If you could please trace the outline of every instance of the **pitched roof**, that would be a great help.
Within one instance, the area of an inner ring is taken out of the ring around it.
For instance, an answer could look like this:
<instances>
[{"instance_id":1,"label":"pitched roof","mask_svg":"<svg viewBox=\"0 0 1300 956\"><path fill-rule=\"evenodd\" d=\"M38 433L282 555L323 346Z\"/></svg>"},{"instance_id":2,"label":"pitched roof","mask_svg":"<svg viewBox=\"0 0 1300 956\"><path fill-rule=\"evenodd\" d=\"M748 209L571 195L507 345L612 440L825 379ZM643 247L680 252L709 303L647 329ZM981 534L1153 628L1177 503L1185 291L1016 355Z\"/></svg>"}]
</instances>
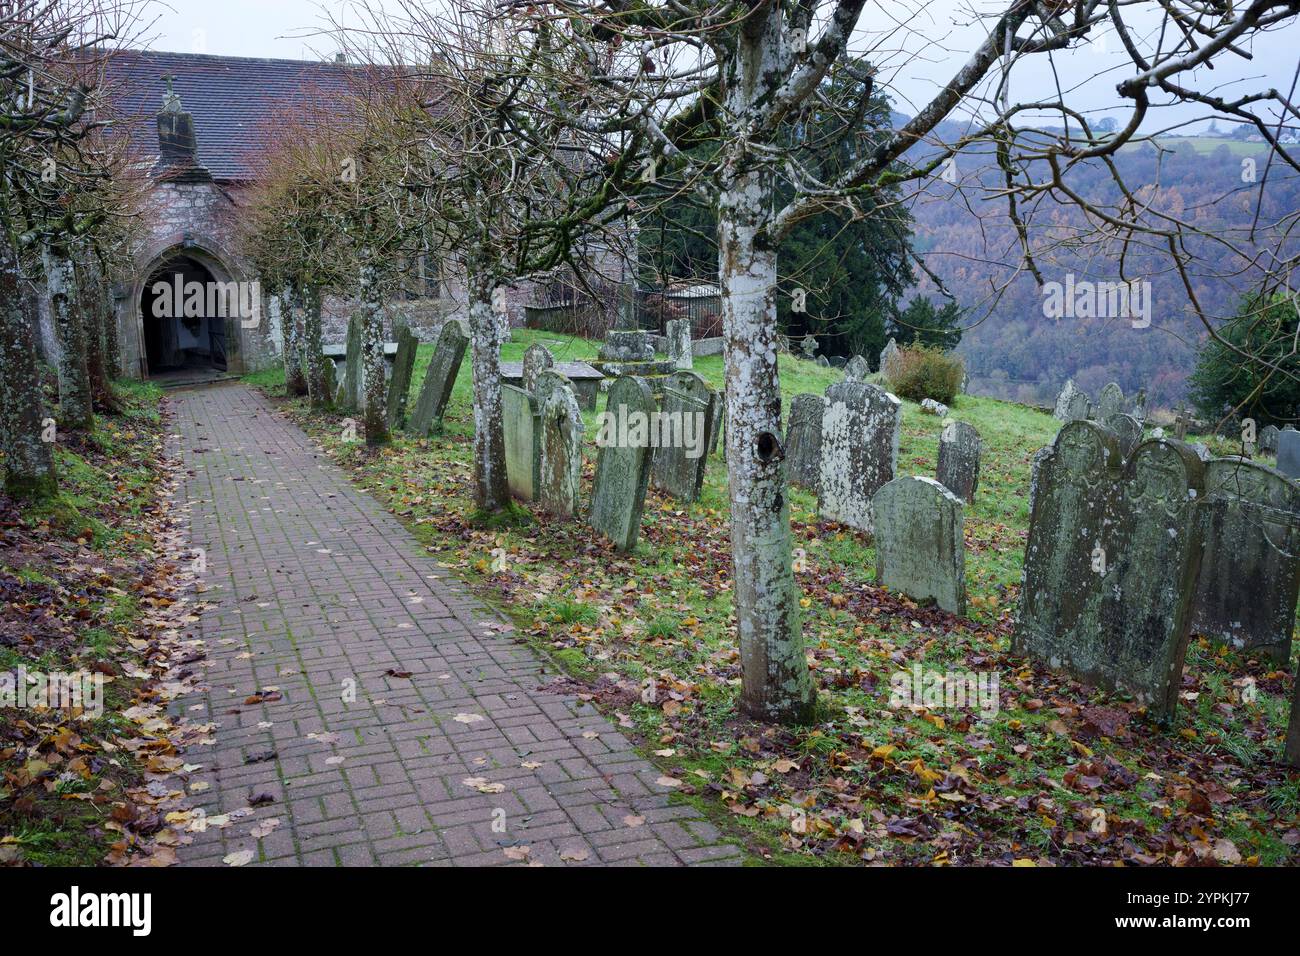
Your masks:
<instances>
[{"instance_id":1,"label":"pitched roof","mask_svg":"<svg viewBox=\"0 0 1300 956\"><path fill-rule=\"evenodd\" d=\"M105 70L108 93L140 159L151 162L157 159L158 143L155 116L161 108L166 87L163 76L170 73L185 111L193 115L200 161L217 181L242 181L252 179L257 154L268 145L274 115L298 108L312 108L348 93L352 83L366 68L341 63L236 57L120 49L109 57Z\"/></svg>"}]
</instances>

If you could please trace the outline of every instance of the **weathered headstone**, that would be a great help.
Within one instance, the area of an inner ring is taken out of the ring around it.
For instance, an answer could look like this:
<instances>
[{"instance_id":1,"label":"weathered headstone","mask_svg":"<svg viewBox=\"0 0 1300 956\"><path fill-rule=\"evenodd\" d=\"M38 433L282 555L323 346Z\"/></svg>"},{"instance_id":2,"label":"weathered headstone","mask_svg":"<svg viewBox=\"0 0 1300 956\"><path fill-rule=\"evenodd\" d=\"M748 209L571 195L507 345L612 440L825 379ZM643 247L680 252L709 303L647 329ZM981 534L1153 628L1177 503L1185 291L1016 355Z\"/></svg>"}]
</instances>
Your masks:
<instances>
[{"instance_id":1,"label":"weathered headstone","mask_svg":"<svg viewBox=\"0 0 1300 956\"><path fill-rule=\"evenodd\" d=\"M669 360L673 362L678 370L690 370L693 366L692 337L692 327L689 319L672 319L665 322L665 330L667 341L667 352Z\"/></svg>"},{"instance_id":2,"label":"weathered headstone","mask_svg":"<svg viewBox=\"0 0 1300 956\"><path fill-rule=\"evenodd\" d=\"M937 472L938 481L962 501L973 503L979 480L982 449L982 441L978 432L970 423L953 421L945 425L940 435Z\"/></svg>"},{"instance_id":3,"label":"weathered headstone","mask_svg":"<svg viewBox=\"0 0 1300 956\"><path fill-rule=\"evenodd\" d=\"M804 358L808 360L814 360L817 354L818 344L816 337L811 334L807 334L801 341L801 350Z\"/></svg>"},{"instance_id":4,"label":"weathered headstone","mask_svg":"<svg viewBox=\"0 0 1300 956\"><path fill-rule=\"evenodd\" d=\"M540 415L535 395L509 384L501 384L502 424L505 442L507 481L511 494L524 501L535 501L540 480Z\"/></svg>"},{"instance_id":5,"label":"weathered headstone","mask_svg":"<svg viewBox=\"0 0 1300 956\"><path fill-rule=\"evenodd\" d=\"M926 397L920 402L920 408L923 413L942 418L946 418L950 410L948 406L934 399Z\"/></svg>"},{"instance_id":6,"label":"weathered headstone","mask_svg":"<svg viewBox=\"0 0 1300 956\"><path fill-rule=\"evenodd\" d=\"M1297 599L1300 594L1300 486L1273 469L1241 458L1215 458L1205 465L1205 490L1199 525L1204 550L1191 628L1203 636L1236 649L1264 653L1283 663L1289 660Z\"/></svg>"},{"instance_id":7,"label":"weathered headstone","mask_svg":"<svg viewBox=\"0 0 1300 956\"><path fill-rule=\"evenodd\" d=\"M637 435L630 426L639 416L647 422L657 408L648 384L629 375L617 378L609 389L606 410L606 423L602 430L592 497L590 521L594 529L610 538L618 549L628 551L635 547L639 532L652 458L647 423Z\"/></svg>"},{"instance_id":8,"label":"weathered headstone","mask_svg":"<svg viewBox=\"0 0 1300 956\"><path fill-rule=\"evenodd\" d=\"M1294 430L1291 426L1287 426L1278 433L1277 470L1291 479L1300 479L1300 431Z\"/></svg>"},{"instance_id":9,"label":"weathered headstone","mask_svg":"<svg viewBox=\"0 0 1300 956\"><path fill-rule=\"evenodd\" d=\"M872 530L871 499L877 490L894 478L897 465L902 407L899 399L878 386L846 381L831 385L826 392L827 405L824 413L819 484L819 514L824 520L837 521L867 532Z\"/></svg>"},{"instance_id":10,"label":"weathered headstone","mask_svg":"<svg viewBox=\"0 0 1300 956\"><path fill-rule=\"evenodd\" d=\"M1108 689L1129 691L1157 717L1169 721L1176 708L1201 556L1200 536L1196 532L1196 506L1204 490L1203 464L1185 444L1160 440L1144 442L1125 463L1115 434L1091 421L1066 423L1047 454L1036 460L1029 538L1025 554L1020 611L1013 639L1013 652L1064 669L1076 679Z\"/></svg>"},{"instance_id":11,"label":"weathered headstone","mask_svg":"<svg viewBox=\"0 0 1300 956\"><path fill-rule=\"evenodd\" d=\"M1131 415L1140 423L1145 424L1147 419L1147 392L1145 388L1140 388L1133 400L1132 404Z\"/></svg>"},{"instance_id":12,"label":"weathered headstone","mask_svg":"<svg viewBox=\"0 0 1300 956\"><path fill-rule=\"evenodd\" d=\"M421 390L408 425L408 432L421 437L441 429L442 417L446 408L469 341L458 321L448 321L443 327L439 335L434 353L430 361Z\"/></svg>"},{"instance_id":13,"label":"weathered headstone","mask_svg":"<svg viewBox=\"0 0 1300 956\"><path fill-rule=\"evenodd\" d=\"M541 423L538 502L546 511L570 517L577 513L582 462L582 441L584 425L578 400L571 383L563 376L553 371L545 370L537 375L536 394Z\"/></svg>"},{"instance_id":14,"label":"weathered headstone","mask_svg":"<svg viewBox=\"0 0 1300 956\"><path fill-rule=\"evenodd\" d=\"M398 345L387 393L387 421L390 431L403 426L406 415L412 375L416 358L418 340L406 325L400 325L396 336Z\"/></svg>"},{"instance_id":15,"label":"weathered headstone","mask_svg":"<svg viewBox=\"0 0 1300 956\"><path fill-rule=\"evenodd\" d=\"M1176 417L1174 428L1174 436L1176 440L1183 441L1186 437L1190 421L1190 419L1185 407L1179 409L1179 411Z\"/></svg>"},{"instance_id":16,"label":"weathered headstone","mask_svg":"<svg viewBox=\"0 0 1300 956\"><path fill-rule=\"evenodd\" d=\"M823 417L827 400L819 394L803 393L795 396L792 402L786 436L787 476L788 482L816 493L820 476Z\"/></svg>"},{"instance_id":17,"label":"weathered headstone","mask_svg":"<svg viewBox=\"0 0 1300 956\"><path fill-rule=\"evenodd\" d=\"M720 439L725 429L725 401L723 393L719 391L713 391L711 395L712 403L710 438L710 455L717 454L720 446Z\"/></svg>"},{"instance_id":18,"label":"weathered headstone","mask_svg":"<svg viewBox=\"0 0 1300 956\"><path fill-rule=\"evenodd\" d=\"M1142 423L1128 414L1118 413L1107 417L1102 424L1116 434L1120 442L1121 453L1127 458L1142 441L1143 433Z\"/></svg>"},{"instance_id":19,"label":"weathered headstone","mask_svg":"<svg viewBox=\"0 0 1300 956\"><path fill-rule=\"evenodd\" d=\"M891 373L887 365L900 354L900 350L894 338L891 337L879 356L879 360L878 370L882 373L887 375Z\"/></svg>"},{"instance_id":20,"label":"weathered headstone","mask_svg":"<svg viewBox=\"0 0 1300 956\"><path fill-rule=\"evenodd\" d=\"M1280 431L1276 426L1270 424L1260 430L1258 440L1258 450L1262 453L1267 454L1276 455L1278 448L1278 438Z\"/></svg>"},{"instance_id":21,"label":"weathered headstone","mask_svg":"<svg viewBox=\"0 0 1300 956\"><path fill-rule=\"evenodd\" d=\"M1095 420L1104 421L1114 415L1125 412L1125 398L1121 387L1115 381L1105 385L1100 393L1094 413Z\"/></svg>"},{"instance_id":22,"label":"weathered headstone","mask_svg":"<svg viewBox=\"0 0 1300 956\"><path fill-rule=\"evenodd\" d=\"M693 372L683 371L669 376L664 384L661 405L659 443L654 452L652 479L654 486L680 501L693 502L698 498L705 474L712 427L713 394L702 378Z\"/></svg>"},{"instance_id":23,"label":"weathered headstone","mask_svg":"<svg viewBox=\"0 0 1300 956\"><path fill-rule=\"evenodd\" d=\"M868 361L860 355L854 355L849 361L845 368L845 379L849 381L861 382L865 382L871 373Z\"/></svg>"},{"instance_id":24,"label":"weathered headstone","mask_svg":"<svg viewBox=\"0 0 1300 956\"><path fill-rule=\"evenodd\" d=\"M829 358L825 355L818 355L815 360L817 365L821 367L830 367L831 364Z\"/></svg>"},{"instance_id":25,"label":"weathered headstone","mask_svg":"<svg viewBox=\"0 0 1300 956\"><path fill-rule=\"evenodd\" d=\"M909 476L892 480L879 489L873 498L874 540L877 557L877 583L892 590L900 591L918 602L933 599L940 608L958 615L965 613L963 505L960 499L932 478Z\"/></svg>"},{"instance_id":26,"label":"weathered headstone","mask_svg":"<svg viewBox=\"0 0 1300 956\"><path fill-rule=\"evenodd\" d=\"M599 353L600 360L616 362L637 362L654 361L655 351L650 332L642 330L623 331L619 330L612 330L607 333Z\"/></svg>"},{"instance_id":27,"label":"weathered headstone","mask_svg":"<svg viewBox=\"0 0 1300 956\"><path fill-rule=\"evenodd\" d=\"M360 315L354 313L349 320L347 332L343 398L340 404L340 411L348 413L360 412L365 391L362 379L362 323Z\"/></svg>"},{"instance_id":28,"label":"weathered headstone","mask_svg":"<svg viewBox=\"0 0 1300 956\"><path fill-rule=\"evenodd\" d=\"M532 393L536 393L536 382L539 374L543 371L554 367L554 359L551 353L543 344L533 344L525 351L522 366L522 380L521 385L524 390Z\"/></svg>"},{"instance_id":29,"label":"weathered headstone","mask_svg":"<svg viewBox=\"0 0 1300 956\"><path fill-rule=\"evenodd\" d=\"M1068 379L1057 398L1054 411L1054 417L1064 422L1087 419L1091 410L1091 403L1088 395L1077 387L1073 380Z\"/></svg>"}]
</instances>

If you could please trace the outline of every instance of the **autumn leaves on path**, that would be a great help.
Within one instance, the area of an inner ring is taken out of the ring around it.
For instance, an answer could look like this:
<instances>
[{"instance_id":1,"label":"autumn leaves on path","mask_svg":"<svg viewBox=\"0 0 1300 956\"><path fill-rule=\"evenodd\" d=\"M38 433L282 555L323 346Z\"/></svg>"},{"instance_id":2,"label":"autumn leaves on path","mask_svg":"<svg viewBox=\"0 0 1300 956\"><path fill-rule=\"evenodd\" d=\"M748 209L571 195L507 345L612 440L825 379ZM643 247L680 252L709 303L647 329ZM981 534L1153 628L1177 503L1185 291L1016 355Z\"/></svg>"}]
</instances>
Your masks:
<instances>
[{"instance_id":1,"label":"autumn leaves on path","mask_svg":"<svg viewBox=\"0 0 1300 956\"><path fill-rule=\"evenodd\" d=\"M669 803L673 782L641 757L617 729L576 696L546 690L541 661L429 558L399 523L350 483L305 437L249 389L236 385L181 392L175 399L174 443L189 472L182 491L192 515L192 543L202 556L204 597L212 605L201 621L207 663L206 688L176 703L193 719L213 721L215 743L185 757L202 766L191 775L192 804L182 864L680 864L740 861L742 854L688 806Z\"/></svg>"}]
</instances>

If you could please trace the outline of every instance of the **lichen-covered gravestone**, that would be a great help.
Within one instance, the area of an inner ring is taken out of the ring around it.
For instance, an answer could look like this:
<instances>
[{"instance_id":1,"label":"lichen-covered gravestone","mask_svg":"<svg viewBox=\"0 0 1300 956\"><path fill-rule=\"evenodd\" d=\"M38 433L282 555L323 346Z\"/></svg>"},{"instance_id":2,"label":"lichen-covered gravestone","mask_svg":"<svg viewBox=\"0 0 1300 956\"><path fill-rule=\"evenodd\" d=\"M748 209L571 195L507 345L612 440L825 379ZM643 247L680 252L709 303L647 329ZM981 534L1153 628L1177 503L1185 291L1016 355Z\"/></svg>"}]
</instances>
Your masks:
<instances>
[{"instance_id":1,"label":"lichen-covered gravestone","mask_svg":"<svg viewBox=\"0 0 1300 956\"><path fill-rule=\"evenodd\" d=\"M1294 430L1291 426L1287 426L1278 433L1277 468L1281 473L1292 479L1300 479L1300 431Z\"/></svg>"},{"instance_id":2,"label":"lichen-covered gravestone","mask_svg":"<svg viewBox=\"0 0 1300 956\"><path fill-rule=\"evenodd\" d=\"M403 425L406 414L411 381L418 345L418 341L407 325L400 325L397 331L397 350L387 393L387 423L390 430L397 429Z\"/></svg>"},{"instance_id":3,"label":"lichen-covered gravestone","mask_svg":"<svg viewBox=\"0 0 1300 956\"><path fill-rule=\"evenodd\" d=\"M418 399L408 425L408 432L423 437L441 429L442 419L469 341L460 323L454 320L446 322L439 335L435 351L430 361Z\"/></svg>"},{"instance_id":4,"label":"lichen-covered gravestone","mask_svg":"<svg viewBox=\"0 0 1300 956\"><path fill-rule=\"evenodd\" d=\"M824 412L819 483L819 514L823 520L840 522L863 531L872 531L871 499L877 490L894 478L897 465L902 407L899 399L878 386L846 381L829 386L826 393L827 405Z\"/></svg>"},{"instance_id":5,"label":"lichen-covered gravestone","mask_svg":"<svg viewBox=\"0 0 1300 956\"><path fill-rule=\"evenodd\" d=\"M582 460L582 441L584 425L578 400L571 383L563 376L551 370L544 370L536 377L536 393L541 425L537 499L542 508L552 513L570 517L577 514Z\"/></svg>"},{"instance_id":6,"label":"lichen-covered gravestone","mask_svg":"<svg viewBox=\"0 0 1300 956\"><path fill-rule=\"evenodd\" d=\"M1103 422L1112 416L1125 412L1125 397L1122 389L1115 381L1105 385L1100 393L1094 415L1095 419Z\"/></svg>"},{"instance_id":7,"label":"lichen-covered gravestone","mask_svg":"<svg viewBox=\"0 0 1300 956\"><path fill-rule=\"evenodd\" d=\"M1278 437L1280 433L1279 429L1274 425L1269 424L1259 431L1258 448L1261 453L1276 455L1278 448Z\"/></svg>"},{"instance_id":8,"label":"lichen-covered gravestone","mask_svg":"<svg viewBox=\"0 0 1300 956\"><path fill-rule=\"evenodd\" d=\"M1238 649L1269 655L1280 663L1289 660L1297 599L1300 594L1300 486L1273 469L1241 458L1215 458L1205 465L1205 496L1199 523L1203 554L1192 625L1193 631L1216 642Z\"/></svg>"},{"instance_id":9,"label":"lichen-covered gravestone","mask_svg":"<svg viewBox=\"0 0 1300 956\"><path fill-rule=\"evenodd\" d=\"M845 368L845 379L849 381L861 382L865 382L870 374L870 369L868 361L860 355L854 355L849 361Z\"/></svg>"},{"instance_id":10,"label":"lichen-covered gravestone","mask_svg":"<svg viewBox=\"0 0 1300 956\"><path fill-rule=\"evenodd\" d=\"M362 380L362 322L359 314L353 314L349 320L346 339L345 370L343 381L343 395L339 410L348 413L355 413L362 410L361 406L365 392Z\"/></svg>"},{"instance_id":11,"label":"lichen-covered gravestone","mask_svg":"<svg viewBox=\"0 0 1300 956\"><path fill-rule=\"evenodd\" d=\"M534 395L515 386L502 383L502 426L504 435L507 481L511 493L519 499L530 502L535 500L539 481L541 431L539 409Z\"/></svg>"},{"instance_id":12,"label":"lichen-covered gravestone","mask_svg":"<svg viewBox=\"0 0 1300 956\"><path fill-rule=\"evenodd\" d=\"M886 345L882 350L878 358L879 363L878 370L885 375L890 375L889 364L899 356L900 350L894 338L892 336Z\"/></svg>"},{"instance_id":13,"label":"lichen-covered gravestone","mask_svg":"<svg viewBox=\"0 0 1300 956\"><path fill-rule=\"evenodd\" d=\"M958 615L965 613L963 503L935 479L910 476L892 480L877 491L873 500L878 584L903 593L917 601L934 600L940 608Z\"/></svg>"},{"instance_id":14,"label":"lichen-covered gravestone","mask_svg":"<svg viewBox=\"0 0 1300 956\"><path fill-rule=\"evenodd\" d=\"M1065 670L1076 679L1108 689L1129 691L1158 718L1171 721L1177 702L1201 555L1200 536L1196 533L1197 503L1204 492L1203 463L1184 444L1162 440L1145 441L1125 464L1115 434L1091 421L1074 421L1063 426L1049 452L1035 457L1030 528L1024 563L1021 602L1012 651Z\"/></svg>"},{"instance_id":15,"label":"lichen-covered gravestone","mask_svg":"<svg viewBox=\"0 0 1300 956\"><path fill-rule=\"evenodd\" d=\"M811 361L815 359L817 353L818 345L816 337L811 334L807 334L801 341L801 350L804 358Z\"/></svg>"},{"instance_id":16,"label":"lichen-covered gravestone","mask_svg":"<svg viewBox=\"0 0 1300 956\"><path fill-rule=\"evenodd\" d=\"M823 417L827 400L819 394L803 393L794 397L791 404L790 417L786 435L787 476L789 482L813 492L817 491L820 476Z\"/></svg>"},{"instance_id":17,"label":"lichen-covered gravestone","mask_svg":"<svg viewBox=\"0 0 1300 956\"><path fill-rule=\"evenodd\" d=\"M664 383L661 405L659 443L654 452L652 479L654 486L680 501L689 503L698 499L704 478L713 422L713 393L701 377L694 372L682 371L669 376Z\"/></svg>"},{"instance_id":18,"label":"lichen-covered gravestone","mask_svg":"<svg viewBox=\"0 0 1300 956\"><path fill-rule=\"evenodd\" d=\"M679 370L690 370L693 366L692 337L692 327L689 319L673 319L665 322L665 331L667 342L667 351L668 357Z\"/></svg>"},{"instance_id":19,"label":"lichen-covered gravestone","mask_svg":"<svg viewBox=\"0 0 1300 956\"><path fill-rule=\"evenodd\" d=\"M537 378L541 372L553 368L554 364L554 359L550 351L544 346L540 344L533 344L525 351L522 364L522 388L526 391L535 394Z\"/></svg>"},{"instance_id":20,"label":"lichen-covered gravestone","mask_svg":"<svg viewBox=\"0 0 1300 956\"><path fill-rule=\"evenodd\" d=\"M962 501L973 503L979 480L982 449L981 437L976 429L968 423L953 421L944 426L940 436L937 472L938 481Z\"/></svg>"},{"instance_id":21,"label":"lichen-covered gravestone","mask_svg":"<svg viewBox=\"0 0 1300 956\"><path fill-rule=\"evenodd\" d=\"M1142 424L1132 416L1121 413L1117 413L1106 418L1102 423L1116 435L1119 440L1121 452L1127 458L1142 441L1143 431Z\"/></svg>"},{"instance_id":22,"label":"lichen-covered gravestone","mask_svg":"<svg viewBox=\"0 0 1300 956\"><path fill-rule=\"evenodd\" d=\"M634 548L638 537L652 459L647 423L642 426L639 435L632 426L638 418L647 422L656 409L654 397L647 383L630 376L622 376L613 383L609 390L593 488L590 522L594 529L610 538L619 550L628 551Z\"/></svg>"},{"instance_id":23,"label":"lichen-covered gravestone","mask_svg":"<svg viewBox=\"0 0 1300 956\"><path fill-rule=\"evenodd\" d=\"M1072 379L1068 379L1058 396L1054 411L1054 417L1064 422L1087 419L1091 410L1091 403L1086 393L1079 389Z\"/></svg>"}]
</instances>

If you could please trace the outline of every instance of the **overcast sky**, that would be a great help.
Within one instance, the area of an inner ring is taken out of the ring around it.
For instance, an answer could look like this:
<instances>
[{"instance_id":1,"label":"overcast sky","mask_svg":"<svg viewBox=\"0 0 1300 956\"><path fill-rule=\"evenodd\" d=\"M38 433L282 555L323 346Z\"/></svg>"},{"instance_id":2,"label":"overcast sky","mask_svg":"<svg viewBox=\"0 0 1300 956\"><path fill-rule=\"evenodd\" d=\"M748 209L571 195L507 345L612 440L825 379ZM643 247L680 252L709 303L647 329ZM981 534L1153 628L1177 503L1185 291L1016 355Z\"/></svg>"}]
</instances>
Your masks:
<instances>
[{"instance_id":1,"label":"overcast sky","mask_svg":"<svg viewBox=\"0 0 1300 956\"><path fill-rule=\"evenodd\" d=\"M1006 0L880 0L867 3L855 45L880 65L882 79L900 112L913 114L956 72L985 34L979 14L1004 9ZM328 29L327 9L347 23L349 0L169 0L155 8L156 19L148 36L150 46L168 51L298 59L333 55L338 45L321 31ZM1081 109L1125 121L1125 107L1113 91L1117 82L1132 71L1113 33L1096 38L1088 47L1062 55L1033 57L1018 62L1012 71L1011 98L1029 101L1049 94L1059 85ZM1300 26L1257 39L1248 49L1254 59L1220 58L1214 71L1201 71L1196 87L1228 97L1263 88L1291 89L1300 53ZM1205 116L1205 110L1182 107L1157 114L1161 128ZM1126 17L1136 33L1142 29L1143 19L1136 8L1126 4Z\"/></svg>"}]
</instances>

